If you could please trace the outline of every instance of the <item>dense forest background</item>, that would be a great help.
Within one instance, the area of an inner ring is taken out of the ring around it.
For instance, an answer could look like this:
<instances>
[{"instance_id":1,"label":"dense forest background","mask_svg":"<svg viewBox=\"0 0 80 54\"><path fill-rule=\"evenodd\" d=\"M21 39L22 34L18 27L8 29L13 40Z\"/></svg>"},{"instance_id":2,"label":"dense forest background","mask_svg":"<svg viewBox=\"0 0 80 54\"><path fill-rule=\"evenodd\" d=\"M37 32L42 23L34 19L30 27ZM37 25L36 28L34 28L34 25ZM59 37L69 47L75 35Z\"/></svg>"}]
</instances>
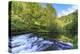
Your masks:
<instances>
[{"instance_id":1,"label":"dense forest background","mask_svg":"<svg viewBox=\"0 0 80 54\"><path fill-rule=\"evenodd\" d=\"M27 33L33 33L33 34L38 36L41 37L49 39L54 39L61 40L65 42L70 42L74 44L74 48L75 48L79 47L77 46L78 38L78 34L77 36L78 30L78 10L74 11L74 12L69 14L65 16L59 17L57 17L57 14L55 8L52 7L52 5L48 3L49 4L45 3L38 3L24 2L20 2L13 1L9 3L10 5L9 14L9 18L10 26L12 27L8 28L11 30L11 36L16 35Z\"/></svg>"}]
</instances>

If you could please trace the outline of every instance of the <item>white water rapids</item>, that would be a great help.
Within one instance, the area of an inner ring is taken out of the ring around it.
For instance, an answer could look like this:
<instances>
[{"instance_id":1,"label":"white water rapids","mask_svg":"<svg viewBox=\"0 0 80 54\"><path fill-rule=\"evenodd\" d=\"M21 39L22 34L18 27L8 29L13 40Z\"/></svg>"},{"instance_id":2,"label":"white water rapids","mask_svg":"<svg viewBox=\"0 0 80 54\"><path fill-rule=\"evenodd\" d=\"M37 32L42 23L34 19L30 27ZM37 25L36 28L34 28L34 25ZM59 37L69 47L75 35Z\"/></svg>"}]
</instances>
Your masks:
<instances>
[{"instance_id":1,"label":"white water rapids","mask_svg":"<svg viewBox=\"0 0 80 54\"><path fill-rule=\"evenodd\" d=\"M60 41L52 40L53 41L48 40L44 40L46 39L40 37L34 36L31 34L22 34L24 35L13 36L9 41L9 48L10 52L15 53L20 53L33 52L45 51L56 50L60 50L71 49L73 47L71 43L67 44L69 43L64 43Z\"/></svg>"}]
</instances>

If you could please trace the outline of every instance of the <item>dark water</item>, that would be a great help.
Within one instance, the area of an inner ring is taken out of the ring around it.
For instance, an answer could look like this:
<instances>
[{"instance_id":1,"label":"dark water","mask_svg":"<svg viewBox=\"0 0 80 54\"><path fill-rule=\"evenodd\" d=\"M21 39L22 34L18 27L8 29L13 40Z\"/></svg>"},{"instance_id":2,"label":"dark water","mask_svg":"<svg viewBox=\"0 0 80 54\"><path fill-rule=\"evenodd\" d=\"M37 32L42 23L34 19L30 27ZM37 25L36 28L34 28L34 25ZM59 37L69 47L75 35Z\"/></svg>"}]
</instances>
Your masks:
<instances>
[{"instance_id":1,"label":"dark water","mask_svg":"<svg viewBox=\"0 0 80 54\"><path fill-rule=\"evenodd\" d=\"M61 41L53 40L45 40L45 39L40 37L34 36L31 34L22 34L24 35L14 36L13 35L12 39L10 39L9 44L9 50L13 53L21 53L32 52L45 51L59 50L72 49L73 45L74 44L69 43L65 43Z\"/></svg>"}]
</instances>

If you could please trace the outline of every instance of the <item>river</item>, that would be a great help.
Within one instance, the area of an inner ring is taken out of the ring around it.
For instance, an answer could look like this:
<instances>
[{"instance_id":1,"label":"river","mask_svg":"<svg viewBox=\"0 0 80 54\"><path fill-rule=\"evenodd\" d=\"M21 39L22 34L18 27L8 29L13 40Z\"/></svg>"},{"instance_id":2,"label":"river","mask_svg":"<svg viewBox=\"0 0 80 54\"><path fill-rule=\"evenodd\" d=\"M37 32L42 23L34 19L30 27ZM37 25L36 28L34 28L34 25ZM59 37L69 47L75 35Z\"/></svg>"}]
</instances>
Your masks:
<instances>
[{"instance_id":1,"label":"river","mask_svg":"<svg viewBox=\"0 0 80 54\"><path fill-rule=\"evenodd\" d=\"M73 45L72 43L65 43L61 41L53 40L48 40L41 37L37 37L37 36L32 34L32 33L29 34L25 34L14 36L13 35L11 39L9 39L9 52L14 53L20 53L33 52L47 51L57 50L61 50L72 49Z\"/></svg>"}]
</instances>

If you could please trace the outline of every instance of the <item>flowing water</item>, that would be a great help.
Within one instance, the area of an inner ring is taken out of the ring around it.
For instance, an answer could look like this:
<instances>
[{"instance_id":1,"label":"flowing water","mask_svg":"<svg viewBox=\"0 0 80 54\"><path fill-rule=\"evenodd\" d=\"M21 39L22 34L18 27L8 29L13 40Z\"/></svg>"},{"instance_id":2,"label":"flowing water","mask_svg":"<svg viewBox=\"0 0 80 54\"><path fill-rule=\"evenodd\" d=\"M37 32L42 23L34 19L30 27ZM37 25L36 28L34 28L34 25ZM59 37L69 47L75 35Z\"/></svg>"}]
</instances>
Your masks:
<instances>
[{"instance_id":1,"label":"flowing water","mask_svg":"<svg viewBox=\"0 0 80 54\"><path fill-rule=\"evenodd\" d=\"M13 36L9 41L9 48L10 52L15 53L20 53L33 52L46 51L57 50L61 50L70 49L74 46L70 43L65 43L61 41L53 40L47 40L41 37L38 37L32 34L22 34L24 35Z\"/></svg>"}]
</instances>

